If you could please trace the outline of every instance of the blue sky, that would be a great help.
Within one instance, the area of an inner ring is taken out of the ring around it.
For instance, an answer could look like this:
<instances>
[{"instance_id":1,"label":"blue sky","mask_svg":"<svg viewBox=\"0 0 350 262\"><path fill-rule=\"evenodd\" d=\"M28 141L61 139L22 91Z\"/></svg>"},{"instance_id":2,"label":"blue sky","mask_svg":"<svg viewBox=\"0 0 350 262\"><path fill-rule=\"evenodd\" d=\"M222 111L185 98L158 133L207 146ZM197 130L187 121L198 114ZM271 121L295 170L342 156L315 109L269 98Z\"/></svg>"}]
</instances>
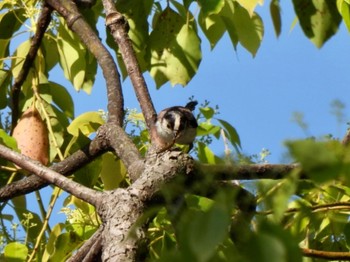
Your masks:
<instances>
[{"instance_id":1,"label":"blue sky","mask_svg":"<svg viewBox=\"0 0 350 262\"><path fill-rule=\"evenodd\" d=\"M283 141L290 139L304 138L308 136L320 137L324 135L331 134L337 137L342 137L346 132L348 118L346 106L344 111L346 118L340 125L331 112L331 103L336 99L347 105L350 77L348 66L350 59L349 47L350 39L347 29L342 23L339 32L320 49L316 48L304 35L298 23L291 29L295 16L292 4L288 1L282 1L282 33L277 40L274 32L269 12L268 2L263 6L258 6L257 11L264 21L265 33L261 46L255 58L240 45L235 52L228 36L224 36L212 52L206 39L202 34L202 45L203 58L197 74L185 88L178 86L172 87L168 84L164 85L160 90L156 90L153 80L145 73L147 83L156 108L159 111L166 107L177 105L184 105L192 94L200 103L207 99L213 105L219 105L221 113L218 117L231 123L237 130L241 138L243 152L250 155L258 153L264 148L270 149L271 155L268 159L271 163L285 162ZM82 92L78 93L72 92L76 105L76 114L99 109L106 109L106 103L103 77L101 73L90 97ZM123 89L125 97L125 106L129 108L140 108L128 78L123 83ZM296 111L304 114L304 120L308 125L308 130L306 134L291 118ZM222 141L213 143L212 149L217 155L222 155L224 148Z\"/></svg>"}]
</instances>

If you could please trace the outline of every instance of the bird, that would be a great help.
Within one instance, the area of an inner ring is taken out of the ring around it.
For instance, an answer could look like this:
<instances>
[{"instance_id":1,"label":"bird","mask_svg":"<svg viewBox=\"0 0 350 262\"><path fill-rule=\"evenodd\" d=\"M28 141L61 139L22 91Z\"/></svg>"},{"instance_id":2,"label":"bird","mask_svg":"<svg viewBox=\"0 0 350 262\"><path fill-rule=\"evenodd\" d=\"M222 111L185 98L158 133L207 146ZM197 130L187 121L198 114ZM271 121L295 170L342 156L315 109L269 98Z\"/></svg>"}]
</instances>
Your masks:
<instances>
[{"instance_id":1,"label":"bird","mask_svg":"<svg viewBox=\"0 0 350 262\"><path fill-rule=\"evenodd\" d=\"M166 146L166 150L176 143L183 145L189 145L189 152L193 146L193 142L196 136L196 131L198 124L196 119L192 112L195 108L198 103L197 101L191 101L184 106L175 106L167 108L163 110L158 114L155 125L156 127L156 131L158 136Z\"/></svg>"}]
</instances>

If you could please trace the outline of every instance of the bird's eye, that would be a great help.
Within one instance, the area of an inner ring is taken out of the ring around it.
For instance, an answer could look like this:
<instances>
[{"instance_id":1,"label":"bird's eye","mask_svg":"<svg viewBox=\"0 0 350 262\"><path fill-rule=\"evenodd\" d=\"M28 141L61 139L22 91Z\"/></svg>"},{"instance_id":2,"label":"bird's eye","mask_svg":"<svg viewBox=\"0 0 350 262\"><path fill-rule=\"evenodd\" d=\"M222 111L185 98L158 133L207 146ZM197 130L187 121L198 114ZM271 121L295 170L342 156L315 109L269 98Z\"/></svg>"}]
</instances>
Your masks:
<instances>
[{"instance_id":1,"label":"bird's eye","mask_svg":"<svg viewBox=\"0 0 350 262\"><path fill-rule=\"evenodd\" d=\"M169 124L167 124L167 128L171 129L171 125Z\"/></svg>"}]
</instances>

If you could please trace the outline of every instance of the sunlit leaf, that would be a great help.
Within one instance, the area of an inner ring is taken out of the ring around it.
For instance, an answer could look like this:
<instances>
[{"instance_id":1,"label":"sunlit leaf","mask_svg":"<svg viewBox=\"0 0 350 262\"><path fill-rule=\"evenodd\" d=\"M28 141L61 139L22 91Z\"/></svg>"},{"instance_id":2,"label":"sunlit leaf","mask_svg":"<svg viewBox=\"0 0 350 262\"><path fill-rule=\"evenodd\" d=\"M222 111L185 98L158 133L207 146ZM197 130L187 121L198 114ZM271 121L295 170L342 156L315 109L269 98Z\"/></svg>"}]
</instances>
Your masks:
<instances>
[{"instance_id":1,"label":"sunlit leaf","mask_svg":"<svg viewBox=\"0 0 350 262\"><path fill-rule=\"evenodd\" d=\"M85 59L86 55L86 49L81 43L79 39L73 32L69 30L65 23L61 22L58 31L57 38L57 42L59 57L60 64L64 72L65 77L70 80L76 90L79 91L83 86L85 79L85 75L86 63Z\"/></svg>"},{"instance_id":2,"label":"sunlit leaf","mask_svg":"<svg viewBox=\"0 0 350 262\"><path fill-rule=\"evenodd\" d=\"M350 33L350 4L347 2L343 0L337 1L338 7L338 9L348 30Z\"/></svg>"},{"instance_id":3,"label":"sunlit leaf","mask_svg":"<svg viewBox=\"0 0 350 262\"><path fill-rule=\"evenodd\" d=\"M111 153L105 153L102 157L102 167L100 176L104 185L104 189L106 190L110 190L114 189L118 187L120 182L125 178L126 173L126 169L124 165L120 159L116 159L115 155Z\"/></svg>"},{"instance_id":4,"label":"sunlit leaf","mask_svg":"<svg viewBox=\"0 0 350 262\"><path fill-rule=\"evenodd\" d=\"M301 26L305 35L317 46L315 47L321 48L325 42L337 32L339 25L341 21L341 16L337 10L336 1L332 0L314 0L306 2L302 0L293 0L294 8L299 20Z\"/></svg>"},{"instance_id":5,"label":"sunlit leaf","mask_svg":"<svg viewBox=\"0 0 350 262\"><path fill-rule=\"evenodd\" d=\"M159 15L156 25L149 39L150 72L156 83L158 88L169 80L172 85L179 84L185 86L191 79L197 71L201 59L200 40L196 32L191 24L186 22L181 16L170 8L166 8L161 15Z\"/></svg>"},{"instance_id":6,"label":"sunlit leaf","mask_svg":"<svg viewBox=\"0 0 350 262\"><path fill-rule=\"evenodd\" d=\"M238 39L241 45L245 48L254 56L255 56L257 52L262 40L264 31L263 22L259 15L255 13L251 15L243 8L237 5L236 4L234 12L233 21L237 33Z\"/></svg>"},{"instance_id":7,"label":"sunlit leaf","mask_svg":"<svg viewBox=\"0 0 350 262\"><path fill-rule=\"evenodd\" d=\"M86 112L79 116L74 119L67 129L70 134L77 137L79 136L79 131L86 136L88 136L92 133L97 131L97 128L105 122L102 118L100 113L96 112Z\"/></svg>"},{"instance_id":8,"label":"sunlit leaf","mask_svg":"<svg viewBox=\"0 0 350 262\"><path fill-rule=\"evenodd\" d=\"M28 253L28 249L24 244L17 242L12 242L7 245L6 245L4 249L4 253L5 261L11 262L15 262L26 261L26 260Z\"/></svg>"},{"instance_id":9,"label":"sunlit leaf","mask_svg":"<svg viewBox=\"0 0 350 262\"><path fill-rule=\"evenodd\" d=\"M256 7L258 4L262 5L264 1L265 0L237 0L237 1L241 6L247 10L250 16L253 16L254 11Z\"/></svg>"},{"instance_id":10,"label":"sunlit leaf","mask_svg":"<svg viewBox=\"0 0 350 262\"><path fill-rule=\"evenodd\" d=\"M222 126L223 126L227 137L232 145L238 150L241 146L240 138L239 137L238 133L234 127L226 121L221 119L217 119Z\"/></svg>"}]
</instances>

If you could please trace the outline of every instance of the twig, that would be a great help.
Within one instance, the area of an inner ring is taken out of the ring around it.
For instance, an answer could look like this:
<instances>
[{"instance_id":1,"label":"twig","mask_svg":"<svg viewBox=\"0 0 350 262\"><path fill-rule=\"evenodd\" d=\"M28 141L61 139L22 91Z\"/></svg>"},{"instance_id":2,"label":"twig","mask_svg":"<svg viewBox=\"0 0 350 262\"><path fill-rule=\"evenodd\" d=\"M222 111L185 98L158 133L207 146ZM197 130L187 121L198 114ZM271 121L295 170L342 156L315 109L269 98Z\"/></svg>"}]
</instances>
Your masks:
<instances>
[{"instance_id":1,"label":"twig","mask_svg":"<svg viewBox=\"0 0 350 262\"><path fill-rule=\"evenodd\" d=\"M34 61L41 43L43 37L47 28L51 21L52 8L45 4L44 4L38 20L35 34L32 39L30 48L27 55L25 59L22 67L12 87L12 132L16 125L19 115L19 96L21 89L21 87L27 76L32 65Z\"/></svg>"},{"instance_id":2,"label":"twig","mask_svg":"<svg viewBox=\"0 0 350 262\"><path fill-rule=\"evenodd\" d=\"M328 260L333 260L350 261L350 252L341 252L323 251L305 248L303 248L302 251L303 256L315 258L327 259Z\"/></svg>"},{"instance_id":3,"label":"twig","mask_svg":"<svg viewBox=\"0 0 350 262\"><path fill-rule=\"evenodd\" d=\"M335 210L350 210L350 202L336 202L334 203L322 204L311 206L305 207L308 209L312 211L313 212L319 212ZM285 213L293 213L301 211L304 208L294 207L293 208L289 208L285 210ZM261 211L257 212L257 214L262 215L268 215L273 213L273 211L272 210L268 210L266 211Z\"/></svg>"},{"instance_id":4,"label":"twig","mask_svg":"<svg viewBox=\"0 0 350 262\"><path fill-rule=\"evenodd\" d=\"M110 53L101 42L95 32L83 18L73 1L51 0L46 0L46 3L50 5L54 9L65 19L70 29L78 35L89 51L93 54L101 68L106 81L108 104L108 113L109 117L108 121L122 127L124 115L124 103L120 80L116 65Z\"/></svg>"}]
</instances>

